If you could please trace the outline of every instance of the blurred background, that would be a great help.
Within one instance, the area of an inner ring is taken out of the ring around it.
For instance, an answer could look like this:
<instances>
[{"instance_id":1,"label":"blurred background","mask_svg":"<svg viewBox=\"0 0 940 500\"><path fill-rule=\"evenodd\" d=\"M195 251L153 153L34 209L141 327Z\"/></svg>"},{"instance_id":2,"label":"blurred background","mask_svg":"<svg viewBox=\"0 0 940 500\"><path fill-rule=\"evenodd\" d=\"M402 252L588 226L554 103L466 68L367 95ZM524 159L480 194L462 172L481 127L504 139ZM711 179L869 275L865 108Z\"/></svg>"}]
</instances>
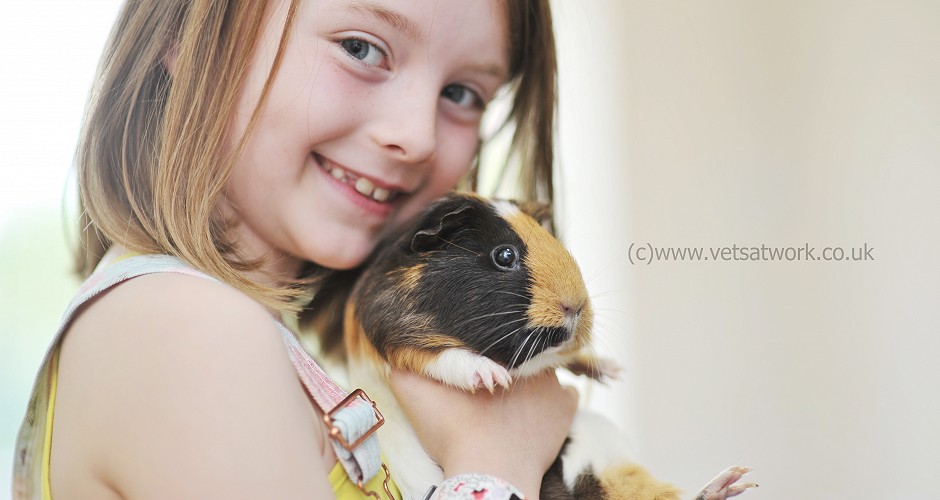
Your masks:
<instances>
[{"instance_id":1,"label":"blurred background","mask_svg":"<svg viewBox=\"0 0 940 500\"><path fill-rule=\"evenodd\" d=\"M9 498L14 442L25 410L34 377L64 309L79 284L71 272L70 250L75 234L74 224L63 222L74 220L74 184L70 169L84 105L102 49L120 4L115 0L43 0L20 2L3 0L0 4L0 498Z\"/></svg>"},{"instance_id":2,"label":"blurred background","mask_svg":"<svg viewBox=\"0 0 940 500\"><path fill-rule=\"evenodd\" d=\"M607 413L621 425L633 454L655 474L692 492L728 465L747 464L760 487L745 499L940 499L940 264L940 131L940 1L775 0L556 0L555 6L561 75L559 222L563 237L581 264L597 308L598 347L624 364L623 379L605 388L581 389L585 404ZM0 499L8 495L13 443L34 375L63 308L76 287L68 256L74 214L70 166L84 102L99 54L118 7L117 0L50 1L4 2L0 25L0 407ZM840 248L868 260L815 261L723 260L710 253L728 247L756 247L781 248ZM702 259L657 259L637 250L702 249Z\"/></svg>"}]
</instances>

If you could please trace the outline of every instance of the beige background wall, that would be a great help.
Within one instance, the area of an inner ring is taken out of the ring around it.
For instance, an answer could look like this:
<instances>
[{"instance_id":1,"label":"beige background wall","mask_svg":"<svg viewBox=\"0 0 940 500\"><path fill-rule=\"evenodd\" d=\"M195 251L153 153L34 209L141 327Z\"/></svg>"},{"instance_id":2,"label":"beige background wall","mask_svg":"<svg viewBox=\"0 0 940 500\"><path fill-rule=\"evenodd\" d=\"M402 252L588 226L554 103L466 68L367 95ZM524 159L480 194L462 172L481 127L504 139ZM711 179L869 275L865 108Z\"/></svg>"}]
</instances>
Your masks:
<instances>
[{"instance_id":1,"label":"beige background wall","mask_svg":"<svg viewBox=\"0 0 940 500\"><path fill-rule=\"evenodd\" d=\"M561 0L555 2L561 48L563 153L566 197L562 218L566 239L581 262L601 310L601 345L614 350L626 366L625 381L592 396L594 404L614 412L623 422L642 462L691 491L728 464L749 464L762 489L744 496L757 499L939 499L940 488L940 232L940 2L933 1ZM874 261L822 262L685 261L632 266L627 259L631 243L661 247L802 246L854 248L868 244Z\"/></svg>"}]
</instances>

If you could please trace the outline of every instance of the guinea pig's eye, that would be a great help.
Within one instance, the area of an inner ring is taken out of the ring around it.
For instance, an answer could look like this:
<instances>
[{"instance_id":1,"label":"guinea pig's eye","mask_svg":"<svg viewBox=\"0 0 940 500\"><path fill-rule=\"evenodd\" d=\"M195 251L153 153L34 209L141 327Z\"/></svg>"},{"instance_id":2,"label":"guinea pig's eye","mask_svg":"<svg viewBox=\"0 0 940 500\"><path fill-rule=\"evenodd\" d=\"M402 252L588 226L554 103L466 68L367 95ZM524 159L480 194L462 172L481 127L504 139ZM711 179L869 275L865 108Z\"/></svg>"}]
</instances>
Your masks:
<instances>
[{"instance_id":1,"label":"guinea pig's eye","mask_svg":"<svg viewBox=\"0 0 940 500\"><path fill-rule=\"evenodd\" d=\"M493 250L491 255L493 262L499 269L506 270L512 270L516 268L519 255L518 249L511 245L502 245L497 247Z\"/></svg>"}]
</instances>

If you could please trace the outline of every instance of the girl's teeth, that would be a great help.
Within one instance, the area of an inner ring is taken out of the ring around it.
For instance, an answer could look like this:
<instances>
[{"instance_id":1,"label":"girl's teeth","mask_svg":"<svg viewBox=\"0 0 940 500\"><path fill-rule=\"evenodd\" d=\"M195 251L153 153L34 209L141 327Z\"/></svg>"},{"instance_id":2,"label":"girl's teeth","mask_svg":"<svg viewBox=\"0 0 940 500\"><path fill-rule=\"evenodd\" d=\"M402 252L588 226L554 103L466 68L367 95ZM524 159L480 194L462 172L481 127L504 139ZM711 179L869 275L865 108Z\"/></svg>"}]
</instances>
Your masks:
<instances>
[{"instance_id":1,"label":"girl's teeth","mask_svg":"<svg viewBox=\"0 0 940 500\"><path fill-rule=\"evenodd\" d=\"M372 193L375 188L374 184L369 180L363 177L361 177L356 180L355 187L356 191L365 196L371 197Z\"/></svg>"},{"instance_id":2,"label":"girl's teeth","mask_svg":"<svg viewBox=\"0 0 940 500\"><path fill-rule=\"evenodd\" d=\"M352 183L356 191L364 196L379 202L386 202L391 198L392 192L389 190L375 186L370 180L363 177L356 178L354 182L341 167L329 167L329 174L336 179L347 184Z\"/></svg>"},{"instance_id":3,"label":"girl's teeth","mask_svg":"<svg viewBox=\"0 0 940 500\"><path fill-rule=\"evenodd\" d=\"M382 188L375 188L371 195L374 200L381 202L387 201L390 195L390 191Z\"/></svg>"}]
</instances>

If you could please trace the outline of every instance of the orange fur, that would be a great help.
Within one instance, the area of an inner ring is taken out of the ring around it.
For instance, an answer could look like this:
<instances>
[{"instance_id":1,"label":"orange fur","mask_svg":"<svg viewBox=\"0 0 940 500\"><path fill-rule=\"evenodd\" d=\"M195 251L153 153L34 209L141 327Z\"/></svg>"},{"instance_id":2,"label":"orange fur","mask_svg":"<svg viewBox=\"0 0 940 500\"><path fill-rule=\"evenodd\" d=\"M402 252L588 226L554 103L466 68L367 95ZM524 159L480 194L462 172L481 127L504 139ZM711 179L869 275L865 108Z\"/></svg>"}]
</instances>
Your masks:
<instances>
[{"instance_id":1,"label":"orange fur","mask_svg":"<svg viewBox=\"0 0 940 500\"><path fill-rule=\"evenodd\" d=\"M401 269L396 269L388 273L390 280L395 283L399 290L406 293L412 291L415 287L420 279L426 267L426 264L423 263Z\"/></svg>"},{"instance_id":2,"label":"orange fur","mask_svg":"<svg viewBox=\"0 0 940 500\"><path fill-rule=\"evenodd\" d=\"M578 266L568 251L531 217L520 212L508 217L507 221L516 233L526 242L527 252L525 263L529 271L532 282L531 289L532 300L528 312L529 324L536 326L561 326L565 320L562 305L575 308L583 307L573 346L579 348L589 342L593 316L582 275Z\"/></svg>"},{"instance_id":3,"label":"orange fur","mask_svg":"<svg viewBox=\"0 0 940 500\"><path fill-rule=\"evenodd\" d=\"M604 500L680 500L680 490L672 485L656 480L644 469L636 464L608 468L597 477L604 491Z\"/></svg>"},{"instance_id":4,"label":"orange fur","mask_svg":"<svg viewBox=\"0 0 940 500\"><path fill-rule=\"evenodd\" d=\"M425 349L413 347L397 349L388 353L388 360L390 365L394 368L421 374L426 366L436 358L440 351L433 351ZM446 340L447 344L444 348L459 347L464 345L447 337L439 336L440 340Z\"/></svg>"},{"instance_id":5,"label":"orange fur","mask_svg":"<svg viewBox=\"0 0 940 500\"><path fill-rule=\"evenodd\" d=\"M363 342L365 342L364 334L355 314L356 307L354 299L350 298L344 310L344 319L343 326L345 347L348 355L353 356L361 356L360 347Z\"/></svg>"},{"instance_id":6,"label":"orange fur","mask_svg":"<svg viewBox=\"0 0 940 500\"><path fill-rule=\"evenodd\" d=\"M362 359L367 359L376 366L380 366L383 362L382 358L367 338L365 333L361 325L355 317L355 304L351 298L345 309L344 326L344 338L346 350L348 356Z\"/></svg>"}]
</instances>

